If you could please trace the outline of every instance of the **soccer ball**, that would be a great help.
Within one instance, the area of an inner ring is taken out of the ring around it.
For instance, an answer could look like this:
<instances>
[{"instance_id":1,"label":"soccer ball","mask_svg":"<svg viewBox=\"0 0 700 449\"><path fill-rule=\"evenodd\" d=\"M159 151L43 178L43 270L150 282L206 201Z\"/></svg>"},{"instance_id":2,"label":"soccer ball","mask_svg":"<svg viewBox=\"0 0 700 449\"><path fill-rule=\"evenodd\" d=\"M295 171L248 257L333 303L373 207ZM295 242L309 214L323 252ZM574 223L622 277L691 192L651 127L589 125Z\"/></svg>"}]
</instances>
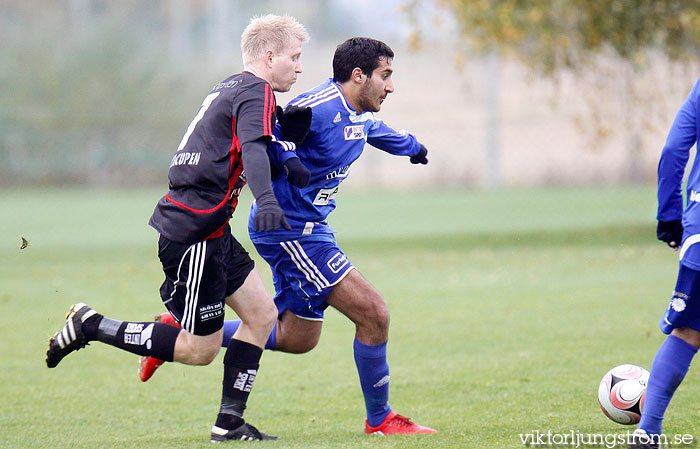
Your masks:
<instances>
[{"instance_id":1,"label":"soccer ball","mask_svg":"<svg viewBox=\"0 0 700 449\"><path fill-rule=\"evenodd\" d=\"M604 414L612 420L620 424L631 425L639 422L644 404L649 372L644 368L631 364L624 364L613 368L605 374L599 385L598 396L600 406Z\"/></svg>"}]
</instances>

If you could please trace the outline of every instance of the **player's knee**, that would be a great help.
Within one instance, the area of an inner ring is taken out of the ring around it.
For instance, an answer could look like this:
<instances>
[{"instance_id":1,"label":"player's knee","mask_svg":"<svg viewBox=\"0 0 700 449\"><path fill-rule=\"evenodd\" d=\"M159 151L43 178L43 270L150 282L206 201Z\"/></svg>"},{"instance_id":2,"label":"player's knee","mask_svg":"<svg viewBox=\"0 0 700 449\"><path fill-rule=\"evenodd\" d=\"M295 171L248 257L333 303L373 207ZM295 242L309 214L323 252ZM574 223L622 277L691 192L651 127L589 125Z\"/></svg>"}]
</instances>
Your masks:
<instances>
[{"instance_id":1,"label":"player's knee","mask_svg":"<svg viewBox=\"0 0 700 449\"><path fill-rule=\"evenodd\" d=\"M217 355L220 349L220 346L207 346L209 347L201 348L192 354L192 365L201 366L208 365L213 362Z\"/></svg>"},{"instance_id":2,"label":"player's knee","mask_svg":"<svg viewBox=\"0 0 700 449\"><path fill-rule=\"evenodd\" d=\"M264 316L265 320L265 327L271 332L276 325L278 320L278 310L274 303L275 302L270 302L270 306L266 308Z\"/></svg>"},{"instance_id":3,"label":"player's knee","mask_svg":"<svg viewBox=\"0 0 700 449\"><path fill-rule=\"evenodd\" d=\"M379 328L384 335L388 336L388 332L390 320L389 310L385 307L377 311L378 319L377 317L377 323Z\"/></svg>"},{"instance_id":4,"label":"player's knee","mask_svg":"<svg viewBox=\"0 0 700 449\"><path fill-rule=\"evenodd\" d=\"M319 335L306 335L301 338L297 338L292 345L290 345L288 352L297 354L301 354L306 353L310 351L315 348L318 343L319 339Z\"/></svg>"},{"instance_id":5,"label":"player's knee","mask_svg":"<svg viewBox=\"0 0 700 449\"><path fill-rule=\"evenodd\" d=\"M203 344L199 341L198 344L192 344L188 345L184 358L184 362L189 365L202 366L210 364L216 357L220 349L220 345L214 344Z\"/></svg>"},{"instance_id":6,"label":"player's knee","mask_svg":"<svg viewBox=\"0 0 700 449\"><path fill-rule=\"evenodd\" d=\"M369 307L368 313L366 314L368 319L373 323L375 327L386 330L388 330L389 326L390 318L390 314L387 306L384 300L381 295L377 293L377 297L372 300Z\"/></svg>"},{"instance_id":7,"label":"player's knee","mask_svg":"<svg viewBox=\"0 0 700 449\"><path fill-rule=\"evenodd\" d=\"M249 314L244 321L253 329L269 334L276 324L278 317L278 313L277 309L271 300L258 308L254 314Z\"/></svg>"}]
</instances>

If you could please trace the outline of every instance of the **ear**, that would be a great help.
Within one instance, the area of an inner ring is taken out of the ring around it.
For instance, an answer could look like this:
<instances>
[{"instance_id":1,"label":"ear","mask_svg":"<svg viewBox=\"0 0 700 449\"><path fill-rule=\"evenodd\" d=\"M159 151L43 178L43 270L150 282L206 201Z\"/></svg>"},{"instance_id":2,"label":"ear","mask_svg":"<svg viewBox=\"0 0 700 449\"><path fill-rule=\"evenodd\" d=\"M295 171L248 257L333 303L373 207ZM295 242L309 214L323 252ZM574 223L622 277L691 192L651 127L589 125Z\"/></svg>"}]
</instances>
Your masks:
<instances>
[{"instance_id":1,"label":"ear","mask_svg":"<svg viewBox=\"0 0 700 449\"><path fill-rule=\"evenodd\" d=\"M263 59L267 67L271 67L272 66L273 54L272 50L267 50L264 54L264 55Z\"/></svg>"},{"instance_id":2,"label":"ear","mask_svg":"<svg viewBox=\"0 0 700 449\"><path fill-rule=\"evenodd\" d=\"M352 70L351 75L351 80L359 84L363 84L366 77L366 76L363 72L359 67L357 67Z\"/></svg>"}]
</instances>

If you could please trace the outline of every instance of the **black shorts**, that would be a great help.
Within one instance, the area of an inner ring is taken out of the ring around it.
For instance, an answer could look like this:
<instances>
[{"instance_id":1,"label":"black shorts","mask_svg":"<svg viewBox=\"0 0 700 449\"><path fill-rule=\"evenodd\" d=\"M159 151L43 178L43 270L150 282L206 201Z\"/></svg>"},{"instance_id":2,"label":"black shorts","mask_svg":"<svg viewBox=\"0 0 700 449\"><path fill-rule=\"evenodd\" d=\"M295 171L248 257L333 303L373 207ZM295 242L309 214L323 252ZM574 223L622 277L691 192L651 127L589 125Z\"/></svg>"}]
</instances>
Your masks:
<instances>
[{"instance_id":1,"label":"black shorts","mask_svg":"<svg viewBox=\"0 0 700 449\"><path fill-rule=\"evenodd\" d=\"M160 236L158 254L166 278L160 289L161 297L165 306L187 332L197 335L210 335L223 327L225 299L239 289L254 267L254 263L247 252L229 232L222 236L189 245L175 242Z\"/></svg>"}]
</instances>

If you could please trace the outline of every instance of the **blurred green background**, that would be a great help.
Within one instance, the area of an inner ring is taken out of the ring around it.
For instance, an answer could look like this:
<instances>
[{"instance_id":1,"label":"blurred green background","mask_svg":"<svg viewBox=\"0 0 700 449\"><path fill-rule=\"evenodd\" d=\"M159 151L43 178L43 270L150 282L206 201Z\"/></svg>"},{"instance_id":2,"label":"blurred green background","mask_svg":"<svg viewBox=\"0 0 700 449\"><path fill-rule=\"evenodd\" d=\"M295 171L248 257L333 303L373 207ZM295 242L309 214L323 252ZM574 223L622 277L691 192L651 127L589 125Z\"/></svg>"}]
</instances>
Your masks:
<instances>
[{"instance_id":1,"label":"blurred green background","mask_svg":"<svg viewBox=\"0 0 700 449\"><path fill-rule=\"evenodd\" d=\"M166 364L147 385L137 381L135 356L93 345L49 371L42 360L47 339L60 327L67 306L79 299L116 318L148 320L162 309L156 291L163 277L156 256L156 232L145 224L166 187L168 164L187 126L212 85L241 69L239 35L253 14L289 13L306 25L312 37L302 56L304 72L290 93L277 96L282 104L331 75L330 62L336 44L360 34L385 40L395 51L395 91L377 115L393 127L412 131L429 148L430 165L417 167L368 146L337 197L339 208L329 218L348 257L383 293L391 311L392 406L441 432L433 437L371 439L362 434L363 409L351 352L352 325L330 310L318 349L302 356L266 352L248 413L255 424L285 438L273 447L523 448L517 434L532 431L618 433L628 430L604 418L594 398L601 375L616 364L633 363L648 367L663 337L656 324L673 286L678 256L654 239L656 164L673 116L699 75L700 4L677 0L523 2L514 0L354 0L123 0L0 1L0 325L0 447L204 447L219 396L220 364L198 369ZM667 412L666 432L699 435L696 378L692 370ZM245 230L250 194L245 190L231 226L255 259L271 287L269 271L256 255Z\"/></svg>"},{"instance_id":2,"label":"blurred green background","mask_svg":"<svg viewBox=\"0 0 700 449\"><path fill-rule=\"evenodd\" d=\"M388 353L392 377L390 402L396 411L439 430L438 435L374 437L363 434L364 407L352 354L353 325L333 309L327 312L320 344L308 354L294 355L265 351L246 415L253 424L284 439L260 445L272 448L524 448L518 434L539 432L621 435L631 429L608 420L597 406L597 386L605 371L621 363L635 363L648 368L663 337L657 324L674 284L678 255L654 240L654 187L554 188L504 192L451 190L358 192L339 192L341 206L332 217L339 243L359 270L383 293L392 315ZM210 447L208 436L219 402L222 354L206 368L166 363L146 384L138 381L136 356L95 343L67 358L54 370L44 367L46 340L62 325L64 313L72 302L85 301L105 315L120 319L149 320L162 310L157 291L163 276L156 255L155 231L145 225L161 189L11 189L0 192L0 209L10 212L0 223L0 235L13 237L1 245L0 329L2 364L0 372L0 448L189 448ZM697 393L700 381L692 369L666 414L666 433L700 436ZM245 222L233 217L233 229L254 258L269 286L270 272L245 236ZM20 234L30 239L29 246L20 251ZM240 204L251 200L247 191Z\"/></svg>"}]
</instances>

